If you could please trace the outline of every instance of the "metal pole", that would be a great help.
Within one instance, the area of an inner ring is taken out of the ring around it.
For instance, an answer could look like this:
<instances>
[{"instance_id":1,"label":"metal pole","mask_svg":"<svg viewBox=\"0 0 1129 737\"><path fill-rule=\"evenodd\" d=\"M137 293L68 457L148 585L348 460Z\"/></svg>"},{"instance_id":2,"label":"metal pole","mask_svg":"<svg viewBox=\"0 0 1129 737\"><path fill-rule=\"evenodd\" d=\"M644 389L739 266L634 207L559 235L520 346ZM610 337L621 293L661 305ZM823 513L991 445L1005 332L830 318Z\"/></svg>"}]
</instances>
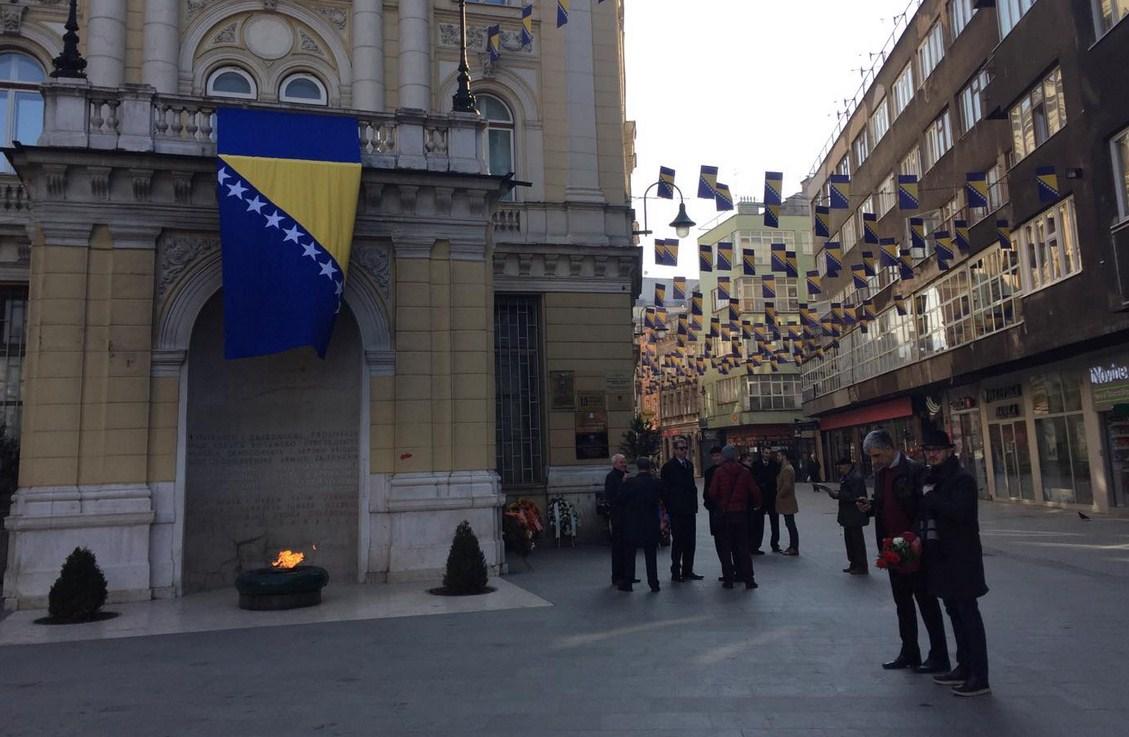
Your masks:
<instances>
[{"instance_id":1,"label":"metal pole","mask_svg":"<svg viewBox=\"0 0 1129 737\"><path fill-rule=\"evenodd\" d=\"M458 88L453 98L453 110L457 112L478 114L475 96L470 92L470 83L469 66L467 58L466 0L458 0L460 15L461 49L461 56L458 77Z\"/></svg>"}]
</instances>

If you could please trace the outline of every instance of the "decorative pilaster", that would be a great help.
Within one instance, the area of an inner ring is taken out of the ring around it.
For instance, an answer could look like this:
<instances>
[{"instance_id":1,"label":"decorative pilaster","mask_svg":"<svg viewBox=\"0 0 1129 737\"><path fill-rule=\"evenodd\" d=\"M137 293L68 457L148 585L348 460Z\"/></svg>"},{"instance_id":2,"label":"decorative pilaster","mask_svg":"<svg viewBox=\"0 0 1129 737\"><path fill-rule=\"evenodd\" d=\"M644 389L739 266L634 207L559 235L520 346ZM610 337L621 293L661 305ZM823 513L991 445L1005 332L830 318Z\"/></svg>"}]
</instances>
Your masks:
<instances>
[{"instance_id":1,"label":"decorative pilaster","mask_svg":"<svg viewBox=\"0 0 1129 737\"><path fill-rule=\"evenodd\" d=\"M88 68L89 80L96 86L117 88L124 83L124 75L126 0L89 0L89 18L86 31Z\"/></svg>"},{"instance_id":2,"label":"decorative pilaster","mask_svg":"<svg viewBox=\"0 0 1129 737\"><path fill-rule=\"evenodd\" d=\"M431 80L432 66L430 46L430 0L400 0L399 15L400 48L399 61L399 108L412 108L427 111L431 110Z\"/></svg>"},{"instance_id":3,"label":"decorative pilaster","mask_svg":"<svg viewBox=\"0 0 1129 737\"><path fill-rule=\"evenodd\" d=\"M604 198L599 186L599 172L594 74L592 8L591 0L573 0L566 37L565 70L567 110L569 134L569 171L566 195L571 202L604 203Z\"/></svg>"},{"instance_id":4,"label":"decorative pilaster","mask_svg":"<svg viewBox=\"0 0 1129 737\"><path fill-rule=\"evenodd\" d=\"M385 110L383 20L383 0L353 0L353 22L352 27L353 41L353 62L355 73L353 84L353 105L356 109L368 111L381 111Z\"/></svg>"},{"instance_id":5,"label":"decorative pilaster","mask_svg":"<svg viewBox=\"0 0 1129 737\"><path fill-rule=\"evenodd\" d=\"M179 44L179 12L177 0L146 0L145 9L142 78L144 84L152 86L159 93L172 94L177 92Z\"/></svg>"}]
</instances>

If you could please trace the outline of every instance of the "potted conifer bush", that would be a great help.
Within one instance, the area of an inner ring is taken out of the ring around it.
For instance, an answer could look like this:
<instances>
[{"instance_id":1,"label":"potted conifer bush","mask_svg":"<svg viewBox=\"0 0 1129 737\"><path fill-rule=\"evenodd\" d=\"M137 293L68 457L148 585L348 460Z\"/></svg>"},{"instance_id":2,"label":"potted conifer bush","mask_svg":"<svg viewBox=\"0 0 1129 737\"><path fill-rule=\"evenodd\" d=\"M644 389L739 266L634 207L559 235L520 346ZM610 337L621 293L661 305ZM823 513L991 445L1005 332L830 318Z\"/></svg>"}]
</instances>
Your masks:
<instances>
[{"instance_id":1,"label":"potted conifer bush","mask_svg":"<svg viewBox=\"0 0 1129 737\"><path fill-rule=\"evenodd\" d=\"M63 564L60 575L50 589L48 603L49 617L42 621L49 623L76 623L93 621L115 615L99 612L107 599L107 582L92 551L83 547L76 547Z\"/></svg>"},{"instance_id":2,"label":"potted conifer bush","mask_svg":"<svg viewBox=\"0 0 1129 737\"><path fill-rule=\"evenodd\" d=\"M478 540L468 521L464 520L457 528L450 548L442 587L433 590L433 593L456 596L471 595L486 593L495 590L487 585L488 573L486 562Z\"/></svg>"}]
</instances>

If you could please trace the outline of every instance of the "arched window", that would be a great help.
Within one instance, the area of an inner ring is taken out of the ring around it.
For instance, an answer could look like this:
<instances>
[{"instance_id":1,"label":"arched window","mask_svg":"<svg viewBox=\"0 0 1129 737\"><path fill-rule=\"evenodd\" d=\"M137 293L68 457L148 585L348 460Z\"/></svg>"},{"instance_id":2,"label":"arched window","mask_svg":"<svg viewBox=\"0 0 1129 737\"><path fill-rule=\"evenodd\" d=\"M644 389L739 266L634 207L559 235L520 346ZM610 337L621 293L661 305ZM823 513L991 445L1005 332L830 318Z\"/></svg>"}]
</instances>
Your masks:
<instances>
[{"instance_id":1,"label":"arched window","mask_svg":"<svg viewBox=\"0 0 1129 737\"><path fill-rule=\"evenodd\" d=\"M257 86L253 77L241 68L230 66L220 68L211 73L208 79L206 90L208 96L257 100Z\"/></svg>"},{"instance_id":2,"label":"arched window","mask_svg":"<svg viewBox=\"0 0 1129 737\"><path fill-rule=\"evenodd\" d=\"M34 145L42 132L44 116L43 99L38 87L45 77L43 69L37 61L27 54L15 52L0 52L0 120L3 124L3 146L9 146L14 141ZM5 156L0 156L0 172L9 173L15 172Z\"/></svg>"},{"instance_id":3,"label":"arched window","mask_svg":"<svg viewBox=\"0 0 1129 737\"><path fill-rule=\"evenodd\" d=\"M283 102L288 102L311 105L328 105L328 99L325 87L320 80L310 74L300 73L288 76L280 86L279 99Z\"/></svg>"},{"instance_id":4,"label":"arched window","mask_svg":"<svg viewBox=\"0 0 1129 737\"><path fill-rule=\"evenodd\" d=\"M501 176L515 171L515 158L514 139L515 135L514 118L507 105L494 96L486 94L476 94L480 114L487 121L487 160L489 174ZM513 199L512 189L503 199L508 201Z\"/></svg>"}]
</instances>

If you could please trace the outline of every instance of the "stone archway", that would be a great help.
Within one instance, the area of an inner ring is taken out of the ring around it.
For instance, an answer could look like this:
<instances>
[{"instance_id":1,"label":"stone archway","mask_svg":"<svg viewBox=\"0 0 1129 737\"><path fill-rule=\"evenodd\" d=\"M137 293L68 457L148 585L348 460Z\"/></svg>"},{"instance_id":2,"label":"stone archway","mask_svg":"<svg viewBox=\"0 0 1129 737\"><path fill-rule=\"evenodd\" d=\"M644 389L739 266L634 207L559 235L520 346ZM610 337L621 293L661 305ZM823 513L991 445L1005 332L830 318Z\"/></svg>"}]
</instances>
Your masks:
<instances>
[{"instance_id":1,"label":"stone archway","mask_svg":"<svg viewBox=\"0 0 1129 737\"><path fill-rule=\"evenodd\" d=\"M363 364L361 338L356 319L346 305L342 308L325 361L306 348L268 357L228 361L223 358L222 295L217 292L201 309L192 333L188 355L182 592L189 593L231 585L240 570L265 565L280 548L302 549L313 563L325 567L336 582L357 580L360 440Z\"/></svg>"}]
</instances>

